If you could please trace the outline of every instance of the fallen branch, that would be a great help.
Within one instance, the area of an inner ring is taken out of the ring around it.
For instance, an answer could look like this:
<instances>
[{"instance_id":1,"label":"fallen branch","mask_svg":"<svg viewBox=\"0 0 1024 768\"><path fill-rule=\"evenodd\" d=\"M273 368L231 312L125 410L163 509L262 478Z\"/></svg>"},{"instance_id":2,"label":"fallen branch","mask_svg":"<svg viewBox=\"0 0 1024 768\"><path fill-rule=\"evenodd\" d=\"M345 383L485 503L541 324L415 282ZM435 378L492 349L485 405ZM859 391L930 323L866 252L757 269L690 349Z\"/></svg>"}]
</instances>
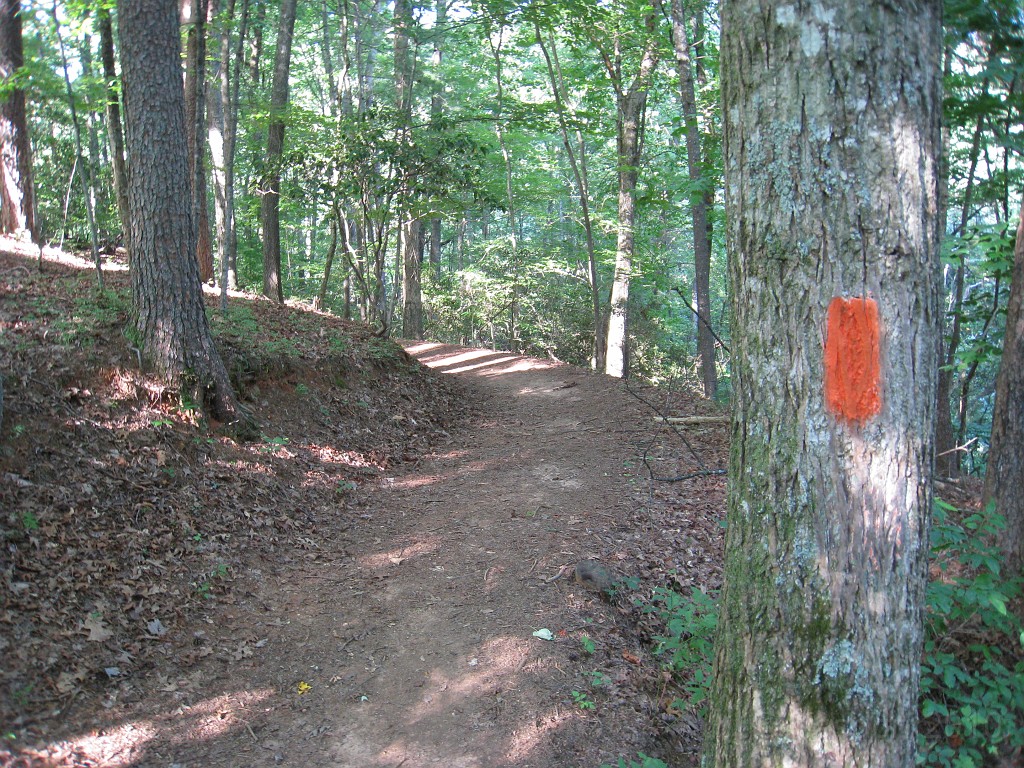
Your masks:
<instances>
[{"instance_id":1,"label":"fallen branch","mask_svg":"<svg viewBox=\"0 0 1024 768\"><path fill-rule=\"evenodd\" d=\"M731 417L723 415L724 416L699 416L677 417L670 417L658 416L654 417L655 421L671 424L688 425L711 424L724 424L729 423Z\"/></svg>"}]
</instances>

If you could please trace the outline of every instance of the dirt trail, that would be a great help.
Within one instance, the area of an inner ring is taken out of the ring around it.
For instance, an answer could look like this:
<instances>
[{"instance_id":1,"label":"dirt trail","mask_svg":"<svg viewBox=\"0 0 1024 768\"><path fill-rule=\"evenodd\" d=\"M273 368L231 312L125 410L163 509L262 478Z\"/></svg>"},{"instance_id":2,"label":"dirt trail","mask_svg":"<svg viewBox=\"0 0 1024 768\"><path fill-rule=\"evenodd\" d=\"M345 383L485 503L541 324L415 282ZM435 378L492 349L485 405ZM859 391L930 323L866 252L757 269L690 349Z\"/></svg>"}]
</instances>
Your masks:
<instances>
[{"instance_id":1,"label":"dirt trail","mask_svg":"<svg viewBox=\"0 0 1024 768\"><path fill-rule=\"evenodd\" d=\"M570 580L572 564L584 557L602 558L614 565L617 523L627 517L631 500L624 462L635 453L621 427L637 423L639 405L612 380L568 367L505 354L422 343L409 345L409 352L431 366L462 378L486 415L406 473L386 480L384 490L370 497L361 519L323 538L315 561L281 561L252 571L248 595L210 620L220 638L233 638L235 663L207 659L197 669L203 695L186 697L176 709L166 706L173 693L135 708L149 716L109 731L91 754L106 753L104 764L158 766L315 766L496 768L502 766L595 766L634 751L639 715L629 707L595 713L574 705L571 690L584 689L580 634L585 630L600 643L602 632L616 632L621 615ZM531 635L543 627L556 633L552 642Z\"/></svg>"}]
</instances>

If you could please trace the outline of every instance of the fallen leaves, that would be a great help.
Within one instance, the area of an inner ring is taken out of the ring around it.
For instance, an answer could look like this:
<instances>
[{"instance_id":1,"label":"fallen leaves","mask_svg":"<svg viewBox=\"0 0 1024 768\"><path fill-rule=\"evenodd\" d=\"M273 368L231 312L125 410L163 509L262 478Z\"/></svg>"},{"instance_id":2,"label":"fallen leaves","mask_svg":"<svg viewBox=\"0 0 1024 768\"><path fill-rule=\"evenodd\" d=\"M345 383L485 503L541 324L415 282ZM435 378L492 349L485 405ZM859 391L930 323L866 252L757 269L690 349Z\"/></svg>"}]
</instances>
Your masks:
<instances>
[{"instance_id":1,"label":"fallen leaves","mask_svg":"<svg viewBox=\"0 0 1024 768\"><path fill-rule=\"evenodd\" d=\"M5 371L4 441L0 447L0 632L0 723L18 723L21 740L46 724L57 698L74 694L82 710L103 703L142 674L165 674L164 692L181 692L179 669L217 652L229 663L246 663L267 640L254 637L220 653L210 640L177 631L214 603L231 601L236 576L248 558L297 550L317 557L323 548L322 520L343 516L360 525L373 516L361 508L368 488L404 456L418 456L470 408L455 385L410 362L398 348L370 337L365 329L324 315L316 316L317 333L308 333L306 313L262 302L237 302L253 319L251 336L223 326L219 342L242 393L253 404L272 444L241 445L211 431L161 383L142 374L122 332L126 318L122 310L84 314L78 326L65 332L67 307L89 308L94 298L94 275L49 263L45 274L21 268L19 259L0 252L0 272L18 275L17 285L0 294L0 361ZM125 273L111 273L108 286L128 305ZM286 341L270 350L265 339ZM344 337L344 347L329 342Z\"/></svg>"}]
</instances>

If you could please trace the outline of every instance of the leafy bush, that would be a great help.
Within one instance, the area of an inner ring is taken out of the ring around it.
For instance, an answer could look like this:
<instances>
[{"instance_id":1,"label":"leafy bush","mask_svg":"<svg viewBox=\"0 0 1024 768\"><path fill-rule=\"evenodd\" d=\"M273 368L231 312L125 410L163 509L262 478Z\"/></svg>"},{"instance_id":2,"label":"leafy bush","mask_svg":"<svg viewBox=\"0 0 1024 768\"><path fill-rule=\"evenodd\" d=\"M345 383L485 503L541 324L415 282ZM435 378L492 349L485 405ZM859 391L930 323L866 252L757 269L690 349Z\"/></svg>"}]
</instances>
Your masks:
<instances>
[{"instance_id":1,"label":"leafy bush","mask_svg":"<svg viewBox=\"0 0 1024 768\"><path fill-rule=\"evenodd\" d=\"M687 694L686 706L696 707L702 717L706 711L706 702L710 687L713 643L718 621L718 607L714 597L695 587L687 598L672 590L660 587L655 589L652 604L649 609L657 613L665 624L667 635L657 637L657 653L670 655L667 665L672 672L681 679L683 689Z\"/></svg>"},{"instance_id":2,"label":"leafy bush","mask_svg":"<svg viewBox=\"0 0 1024 768\"><path fill-rule=\"evenodd\" d=\"M918 765L966 768L983 765L1001 755L1024 747L1024 635L1020 619L1008 609L1008 603L1021 593L1022 577L1003 574L996 542L1006 522L990 510L969 516L958 523L952 517L953 508L939 501L934 514L931 543L933 556L942 576L931 581L927 593L926 641L921 673L921 722Z\"/></svg>"},{"instance_id":3,"label":"leafy bush","mask_svg":"<svg viewBox=\"0 0 1024 768\"><path fill-rule=\"evenodd\" d=\"M997 542L1006 521L990 510L970 515L959 522L950 514L956 509L940 501L934 511L931 538L932 561L939 571L927 587L926 637L921 669L921 721L918 739L918 765L946 768L979 768L1024 748L1024 626L1008 605L1021 595L1024 579L1018 574L1003 574ZM684 703L705 714L711 676L712 645L719 611L715 599L696 588L688 598L668 589L658 588L648 610L656 612L666 625L666 636L657 638L659 652L671 654L667 666L682 680L689 699Z\"/></svg>"}]
</instances>

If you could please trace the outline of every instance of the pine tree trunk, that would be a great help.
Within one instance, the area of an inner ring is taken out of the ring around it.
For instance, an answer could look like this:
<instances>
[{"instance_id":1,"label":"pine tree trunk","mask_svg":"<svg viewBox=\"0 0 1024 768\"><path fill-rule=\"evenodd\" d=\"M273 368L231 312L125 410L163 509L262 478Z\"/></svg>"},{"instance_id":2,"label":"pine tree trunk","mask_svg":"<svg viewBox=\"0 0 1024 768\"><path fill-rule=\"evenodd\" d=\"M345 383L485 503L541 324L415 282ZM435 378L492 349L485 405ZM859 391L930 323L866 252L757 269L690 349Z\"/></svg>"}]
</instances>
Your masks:
<instances>
[{"instance_id":1,"label":"pine tree trunk","mask_svg":"<svg viewBox=\"0 0 1024 768\"><path fill-rule=\"evenodd\" d=\"M23 89L13 87L0 102L0 204L0 231L7 233L27 233L32 240L36 240L34 195L31 168L31 150L27 124L25 94ZM21 10L20 0L0 0L0 77L6 82L24 64Z\"/></svg>"},{"instance_id":2,"label":"pine tree trunk","mask_svg":"<svg viewBox=\"0 0 1024 768\"><path fill-rule=\"evenodd\" d=\"M263 294L283 304L283 289L281 277L280 194L280 180L285 128L283 113L288 104L290 62L296 12L297 0L282 0L280 14L275 63L270 99L271 120L269 124L265 171L261 191L261 220L263 231Z\"/></svg>"},{"instance_id":3,"label":"pine tree trunk","mask_svg":"<svg viewBox=\"0 0 1024 768\"><path fill-rule=\"evenodd\" d=\"M118 7L123 72L128 160L128 195L133 223L130 246L133 257L131 284L135 312L134 331L147 361L166 379L190 392L215 418L228 422L241 435L251 434L254 425L236 399L225 368L213 342L205 312L195 253L195 234L190 196L180 194L190 176L181 72L177 9L174 2L163 0L120 0Z\"/></svg>"},{"instance_id":4,"label":"pine tree trunk","mask_svg":"<svg viewBox=\"0 0 1024 768\"><path fill-rule=\"evenodd\" d=\"M994 502L996 512L1006 517L1007 529L1002 539L1002 547L1008 568L1012 571L1019 571L1024 563L1024 486L1024 407L1024 290L1024 204L1023 202L1016 235L1012 281L1008 303L1001 364L997 378L992 430L985 486L985 503Z\"/></svg>"},{"instance_id":5,"label":"pine tree trunk","mask_svg":"<svg viewBox=\"0 0 1024 768\"><path fill-rule=\"evenodd\" d=\"M732 283L734 405L725 568L704 766L867 766L911 768L915 763L920 661L927 565L937 361L937 198L941 110L941 3L937 0L871 1L817 0L796 6L760 0L734 0L722 8L722 74L728 237Z\"/></svg>"}]
</instances>

